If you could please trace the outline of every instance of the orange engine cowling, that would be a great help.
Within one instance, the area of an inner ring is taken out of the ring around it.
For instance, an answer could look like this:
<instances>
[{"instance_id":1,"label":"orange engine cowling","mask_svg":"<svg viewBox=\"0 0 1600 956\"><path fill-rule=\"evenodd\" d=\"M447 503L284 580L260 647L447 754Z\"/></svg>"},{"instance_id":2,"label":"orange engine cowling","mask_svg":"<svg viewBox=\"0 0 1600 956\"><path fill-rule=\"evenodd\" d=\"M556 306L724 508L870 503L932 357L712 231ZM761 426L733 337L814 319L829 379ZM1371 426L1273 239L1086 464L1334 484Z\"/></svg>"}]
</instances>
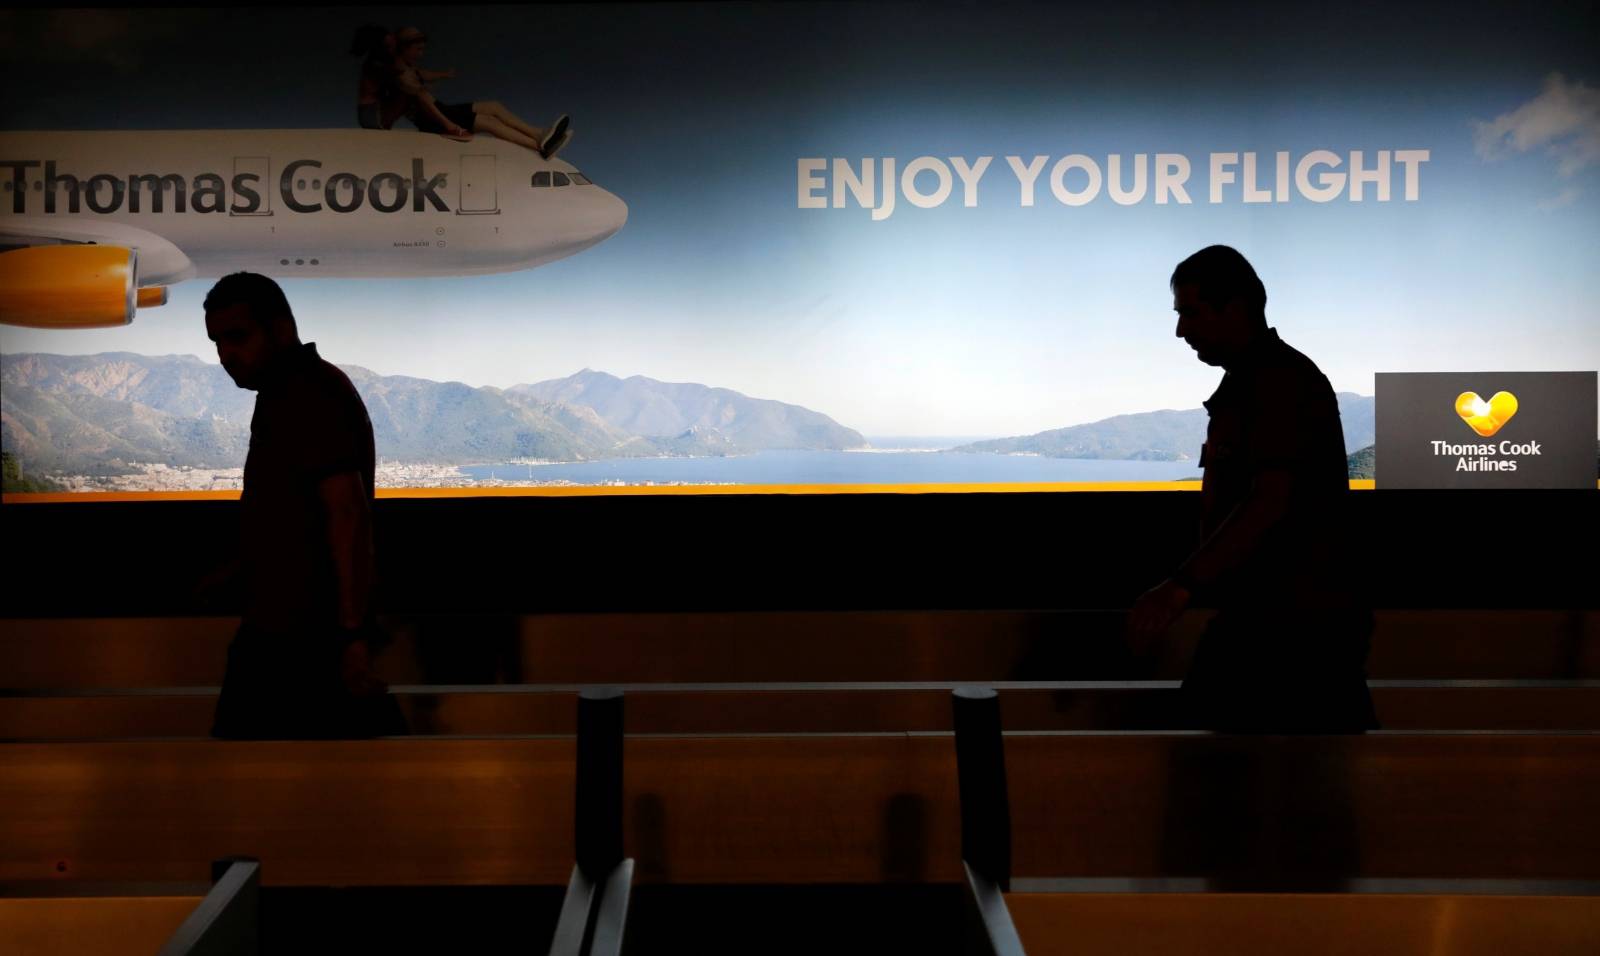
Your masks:
<instances>
[{"instance_id":1,"label":"orange engine cowling","mask_svg":"<svg viewBox=\"0 0 1600 956\"><path fill-rule=\"evenodd\" d=\"M140 299L137 284L137 253L129 248L94 244L64 244L27 247L0 253L0 323L41 328L91 328L124 325L131 322Z\"/></svg>"}]
</instances>

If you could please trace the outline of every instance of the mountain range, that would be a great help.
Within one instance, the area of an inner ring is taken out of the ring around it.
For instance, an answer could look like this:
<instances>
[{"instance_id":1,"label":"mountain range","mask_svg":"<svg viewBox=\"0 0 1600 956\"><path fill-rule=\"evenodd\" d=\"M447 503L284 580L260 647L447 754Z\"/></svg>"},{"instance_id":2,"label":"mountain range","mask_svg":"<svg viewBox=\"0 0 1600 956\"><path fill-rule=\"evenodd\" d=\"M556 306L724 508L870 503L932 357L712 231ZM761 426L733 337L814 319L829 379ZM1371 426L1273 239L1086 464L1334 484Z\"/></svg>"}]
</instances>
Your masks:
<instances>
[{"instance_id":1,"label":"mountain range","mask_svg":"<svg viewBox=\"0 0 1600 956\"><path fill-rule=\"evenodd\" d=\"M1091 423L1050 430L1026 436L996 439L959 446L952 451L977 453L1032 454L1054 458L1182 461L1197 459L1205 439L1208 416L1204 408L1165 410L1117 416ZM1374 398L1341 391L1337 396L1347 453L1373 444L1375 437Z\"/></svg>"},{"instance_id":2,"label":"mountain range","mask_svg":"<svg viewBox=\"0 0 1600 956\"><path fill-rule=\"evenodd\" d=\"M368 408L379 456L402 461L459 464L527 458L570 461L639 456L740 454L773 449L848 449L868 446L863 436L822 414L797 406L701 385L660 382L640 376L623 379L590 369L563 379L502 389L379 374L357 366L343 366ZM116 474L134 463L153 462L175 466L228 468L243 465L255 395L237 388L221 367L190 356L144 356L131 353L67 356L30 353L0 356L0 436L5 450L21 457L30 473Z\"/></svg>"},{"instance_id":3,"label":"mountain range","mask_svg":"<svg viewBox=\"0 0 1600 956\"><path fill-rule=\"evenodd\" d=\"M732 455L779 449L839 450L869 447L864 436L824 415L798 406L698 384L662 382L641 376L623 378L588 369L564 378L500 389L402 376L385 376L357 366L343 366L367 406L380 456L392 460L456 465L526 459L576 461L623 457ZM28 353L0 357L0 436L5 450L21 458L30 473L115 474L143 462L193 467L239 468L247 451L254 394L237 388L220 366L191 356L146 356L129 353L69 356ZM1030 435L962 445L955 451L1042 455L1061 458L1179 460L1197 459L1206 428L1206 411L1199 408L1130 414ZM1349 393L1338 395L1348 451L1373 444L1373 398Z\"/></svg>"}]
</instances>

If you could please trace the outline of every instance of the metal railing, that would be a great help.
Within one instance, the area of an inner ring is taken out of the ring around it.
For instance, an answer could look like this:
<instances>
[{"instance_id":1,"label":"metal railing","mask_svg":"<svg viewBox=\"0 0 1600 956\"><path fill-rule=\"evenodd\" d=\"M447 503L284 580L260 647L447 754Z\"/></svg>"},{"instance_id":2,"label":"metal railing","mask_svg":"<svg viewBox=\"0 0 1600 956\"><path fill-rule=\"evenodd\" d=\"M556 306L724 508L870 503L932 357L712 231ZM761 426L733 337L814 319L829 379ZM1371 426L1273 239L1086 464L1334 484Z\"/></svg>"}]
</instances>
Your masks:
<instances>
[{"instance_id":1,"label":"metal railing","mask_svg":"<svg viewBox=\"0 0 1600 956\"><path fill-rule=\"evenodd\" d=\"M260 863L252 858L237 857L214 861L212 865L213 887L160 951L160 956L255 956L259 951L259 899Z\"/></svg>"}]
</instances>

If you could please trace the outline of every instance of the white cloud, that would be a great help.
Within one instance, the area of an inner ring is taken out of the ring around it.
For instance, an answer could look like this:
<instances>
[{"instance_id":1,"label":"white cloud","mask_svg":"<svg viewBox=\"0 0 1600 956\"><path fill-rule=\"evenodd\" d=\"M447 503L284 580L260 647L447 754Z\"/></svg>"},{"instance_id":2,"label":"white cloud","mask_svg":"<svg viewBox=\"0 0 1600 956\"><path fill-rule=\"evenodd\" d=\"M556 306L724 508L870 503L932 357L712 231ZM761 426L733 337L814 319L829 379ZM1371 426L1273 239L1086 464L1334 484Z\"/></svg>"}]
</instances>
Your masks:
<instances>
[{"instance_id":1,"label":"white cloud","mask_svg":"<svg viewBox=\"0 0 1600 956\"><path fill-rule=\"evenodd\" d=\"M1581 193L1576 187L1570 187L1553 197L1540 201L1537 205L1540 210L1551 211L1572 205Z\"/></svg>"},{"instance_id":2,"label":"white cloud","mask_svg":"<svg viewBox=\"0 0 1600 956\"><path fill-rule=\"evenodd\" d=\"M1551 73L1538 96L1489 122L1475 121L1475 144L1479 157L1493 161L1512 151L1524 153L1543 147L1558 160L1558 172L1564 177L1569 177L1600 161L1600 89L1591 88L1581 81L1569 82L1561 73Z\"/></svg>"}]
</instances>

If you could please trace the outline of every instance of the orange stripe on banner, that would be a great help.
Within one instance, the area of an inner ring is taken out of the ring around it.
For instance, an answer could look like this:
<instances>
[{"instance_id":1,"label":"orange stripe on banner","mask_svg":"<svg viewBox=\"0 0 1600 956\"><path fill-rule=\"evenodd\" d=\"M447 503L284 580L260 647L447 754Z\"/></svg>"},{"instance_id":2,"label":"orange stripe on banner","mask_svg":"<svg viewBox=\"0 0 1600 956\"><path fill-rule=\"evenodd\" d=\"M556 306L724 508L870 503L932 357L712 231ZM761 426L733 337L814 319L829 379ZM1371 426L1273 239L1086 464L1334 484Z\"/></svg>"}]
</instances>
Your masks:
<instances>
[{"instance_id":1,"label":"orange stripe on banner","mask_svg":"<svg viewBox=\"0 0 1600 956\"><path fill-rule=\"evenodd\" d=\"M1016 483L960 484L812 484L639 486L596 486L387 489L378 489L378 497L431 497L532 496L559 497L625 495L736 495L929 494L1059 492L1086 491L1172 491L1199 490L1199 481L1168 482Z\"/></svg>"},{"instance_id":2,"label":"orange stripe on banner","mask_svg":"<svg viewBox=\"0 0 1600 956\"><path fill-rule=\"evenodd\" d=\"M1108 491L1195 491L1201 486L1197 480L1162 482L1011 483L975 484L799 484L761 485L596 486L577 486L378 488L377 498L565 497L721 495L766 495L998 493ZM239 491L116 491L96 492L6 493L4 503L52 503L85 501L108 502L195 500L238 500Z\"/></svg>"},{"instance_id":3,"label":"orange stripe on banner","mask_svg":"<svg viewBox=\"0 0 1600 956\"><path fill-rule=\"evenodd\" d=\"M1200 489L1200 481L1161 482L993 483L981 484L818 484L683 486L616 486L379 488L376 497L386 499L414 499L496 497L557 497L759 495L1040 493L1089 492L1192 492ZM5 493L4 504L99 502L235 500L239 499L239 491L119 491L97 492ZM1352 490L1365 491L1375 489L1373 479L1354 479L1349 481Z\"/></svg>"}]
</instances>

